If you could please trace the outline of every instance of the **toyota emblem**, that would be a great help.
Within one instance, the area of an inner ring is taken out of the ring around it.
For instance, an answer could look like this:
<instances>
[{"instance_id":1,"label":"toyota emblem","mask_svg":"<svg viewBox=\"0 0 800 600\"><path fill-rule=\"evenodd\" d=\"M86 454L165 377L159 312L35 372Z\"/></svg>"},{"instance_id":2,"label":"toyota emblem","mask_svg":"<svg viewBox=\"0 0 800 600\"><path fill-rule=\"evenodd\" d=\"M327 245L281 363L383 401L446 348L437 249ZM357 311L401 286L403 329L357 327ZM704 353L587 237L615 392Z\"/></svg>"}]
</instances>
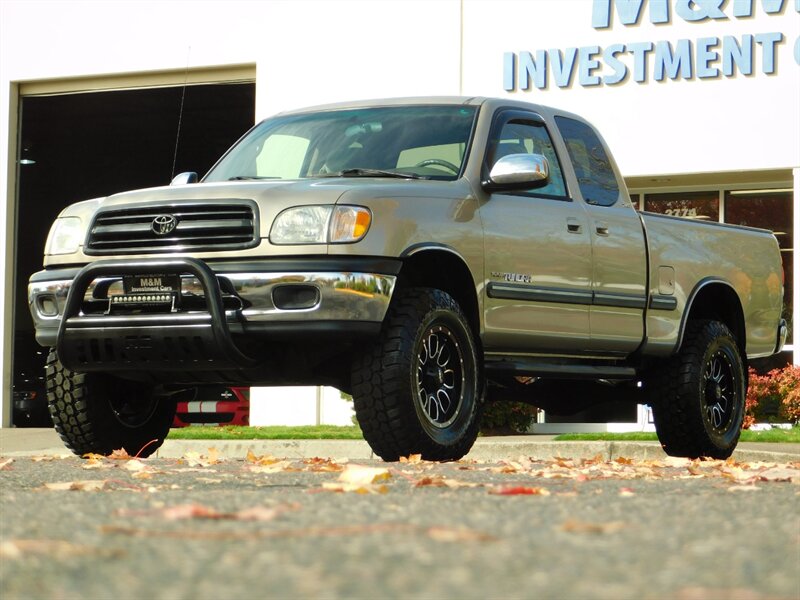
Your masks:
<instances>
[{"instance_id":1,"label":"toyota emblem","mask_svg":"<svg viewBox=\"0 0 800 600\"><path fill-rule=\"evenodd\" d=\"M177 218L173 215L167 214L156 216L151 225L152 231L157 235L166 235L174 231L177 226L178 222Z\"/></svg>"}]
</instances>

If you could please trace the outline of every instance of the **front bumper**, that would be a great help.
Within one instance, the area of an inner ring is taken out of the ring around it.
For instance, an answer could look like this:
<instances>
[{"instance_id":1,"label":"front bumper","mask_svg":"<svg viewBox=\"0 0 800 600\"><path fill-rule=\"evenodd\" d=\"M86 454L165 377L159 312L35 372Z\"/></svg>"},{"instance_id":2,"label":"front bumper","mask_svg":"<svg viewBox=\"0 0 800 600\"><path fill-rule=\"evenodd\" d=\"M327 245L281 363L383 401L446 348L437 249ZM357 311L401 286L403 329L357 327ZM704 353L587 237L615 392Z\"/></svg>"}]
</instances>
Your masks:
<instances>
[{"instance_id":1,"label":"front bumper","mask_svg":"<svg viewBox=\"0 0 800 600\"><path fill-rule=\"evenodd\" d=\"M293 332L340 331L343 335L361 325L377 331L386 313L400 267L399 261L374 259L270 261L210 264L193 258L153 259L131 261L99 260L81 269L45 271L34 274L29 284L29 305L36 329L36 339L42 346L56 346L64 366L80 371L95 370L240 369L254 366L258 361L240 350L233 340L234 336L268 335L275 332L290 337ZM195 300L193 308L174 307L155 312L115 314L111 306L114 296L123 294L122 278L125 274L168 273L181 274L181 297Z\"/></svg>"}]
</instances>

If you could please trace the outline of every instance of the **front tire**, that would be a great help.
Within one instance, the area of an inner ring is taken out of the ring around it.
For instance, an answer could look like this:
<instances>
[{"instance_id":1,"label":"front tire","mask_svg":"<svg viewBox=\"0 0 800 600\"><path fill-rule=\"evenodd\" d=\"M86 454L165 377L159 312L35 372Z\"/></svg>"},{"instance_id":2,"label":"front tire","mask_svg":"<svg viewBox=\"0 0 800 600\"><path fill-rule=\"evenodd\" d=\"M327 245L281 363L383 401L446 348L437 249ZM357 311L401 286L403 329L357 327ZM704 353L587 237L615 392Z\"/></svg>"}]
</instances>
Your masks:
<instances>
[{"instance_id":1,"label":"front tire","mask_svg":"<svg viewBox=\"0 0 800 600\"><path fill-rule=\"evenodd\" d=\"M365 438L375 453L386 461L395 461L402 457L420 453L425 460L458 460L469 451L477 436L483 386L476 345L469 325L457 302L444 291L427 288L411 288L397 291L385 320L380 337L372 347L355 361L353 372L353 393L356 416Z\"/></svg>"},{"instance_id":2,"label":"front tire","mask_svg":"<svg viewBox=\"0 0 800 600\"><path fill-rule=\"evenodd\" d=\"M148 457L159 448L168 434L176 409L176 403L164 397L156 396L151 385L128 381L123 381L102 373L76 373L64 367L59 360L55 351L51 350L48 356L46 370L46 381L49 410L55 428L67 447L79 456L89 453L107 455L118 449L125 449L130 456Z\"/></svg>"},{"instance_id":3,"label":"front tire","mask_svg":"<svg viewBox=\"0 0 800 600\"><path fill-rule=\"evenodd\" d=\"M653 386L650 395L658 437L666 453L670 455L691 458L706 457L725 459L731 455L739 440L744 414L746 378L742 359L734 336L724 324L716 321L693 321L688 324L681 350L652 381Z\"/></svg>"}]
</instances>

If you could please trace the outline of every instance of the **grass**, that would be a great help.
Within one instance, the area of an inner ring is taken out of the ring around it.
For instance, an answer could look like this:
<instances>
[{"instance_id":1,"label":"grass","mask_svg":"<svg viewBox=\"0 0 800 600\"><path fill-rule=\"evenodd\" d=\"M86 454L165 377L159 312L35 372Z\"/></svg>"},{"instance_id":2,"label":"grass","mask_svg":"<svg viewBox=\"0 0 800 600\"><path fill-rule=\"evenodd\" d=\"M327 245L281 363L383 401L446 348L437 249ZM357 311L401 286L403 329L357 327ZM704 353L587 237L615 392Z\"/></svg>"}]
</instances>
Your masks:
<instances>
[{"instance_id":1,"label":"grass","mask_svg":"<svg viewBox=\"0 0 800 600\"><path fill-rule=\"evenodd\" d=\"M658 441L655 433L634 432L632 433L570 433L557 436L555 441ZM741 442L795 443L800 443L800 427L796 426L791 429L774 429L763 431L755 431L743 430L740 438Z\"/></svg>"},{"instance_id":2,"label":"grass","mask_svg":"<svg viewBox=\"0 0 800 600\"><path fill-rule=\"evenodd\" d=\"M241 426L193 426L171 429L167 439L234 440L255 440L259 439L276 440L323 439L335 439L358 440L364 439L358 426L340 426L320 425L318 426L265 426L261 427Z\"/></svg>"}]
</instances>

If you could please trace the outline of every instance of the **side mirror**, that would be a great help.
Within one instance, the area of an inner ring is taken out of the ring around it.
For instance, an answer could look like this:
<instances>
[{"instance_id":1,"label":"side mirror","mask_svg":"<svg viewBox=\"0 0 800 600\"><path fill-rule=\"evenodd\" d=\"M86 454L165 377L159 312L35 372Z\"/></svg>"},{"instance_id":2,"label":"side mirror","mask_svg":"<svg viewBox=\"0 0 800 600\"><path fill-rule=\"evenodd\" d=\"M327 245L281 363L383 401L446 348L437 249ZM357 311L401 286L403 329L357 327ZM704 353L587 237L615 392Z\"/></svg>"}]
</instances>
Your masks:
<instances>
[{"instance_id":1,"label":"side mirror","mask_svg":"<svg viewBox=\"0 0 800 600\"><path fill-rule=\"evenodd\" d=\"M484 188L490 191L497 190L517 190L537 188L546 185L549 180L549 165L547 160L544 156L537 154L510 154L499 159L492 167L487 181L483 182Z\"/></svg>"},{"instance_id":2,"label":"side mirror","mask_svg":"<svg viewBox=\"0 0 800 600\"><path fill-rule=\"evenodd\" d=\"M195 172L182 172L174 177L169 185L182 185L196 183L198 180L198 174Z\"/></svg>"}]
</instances>

